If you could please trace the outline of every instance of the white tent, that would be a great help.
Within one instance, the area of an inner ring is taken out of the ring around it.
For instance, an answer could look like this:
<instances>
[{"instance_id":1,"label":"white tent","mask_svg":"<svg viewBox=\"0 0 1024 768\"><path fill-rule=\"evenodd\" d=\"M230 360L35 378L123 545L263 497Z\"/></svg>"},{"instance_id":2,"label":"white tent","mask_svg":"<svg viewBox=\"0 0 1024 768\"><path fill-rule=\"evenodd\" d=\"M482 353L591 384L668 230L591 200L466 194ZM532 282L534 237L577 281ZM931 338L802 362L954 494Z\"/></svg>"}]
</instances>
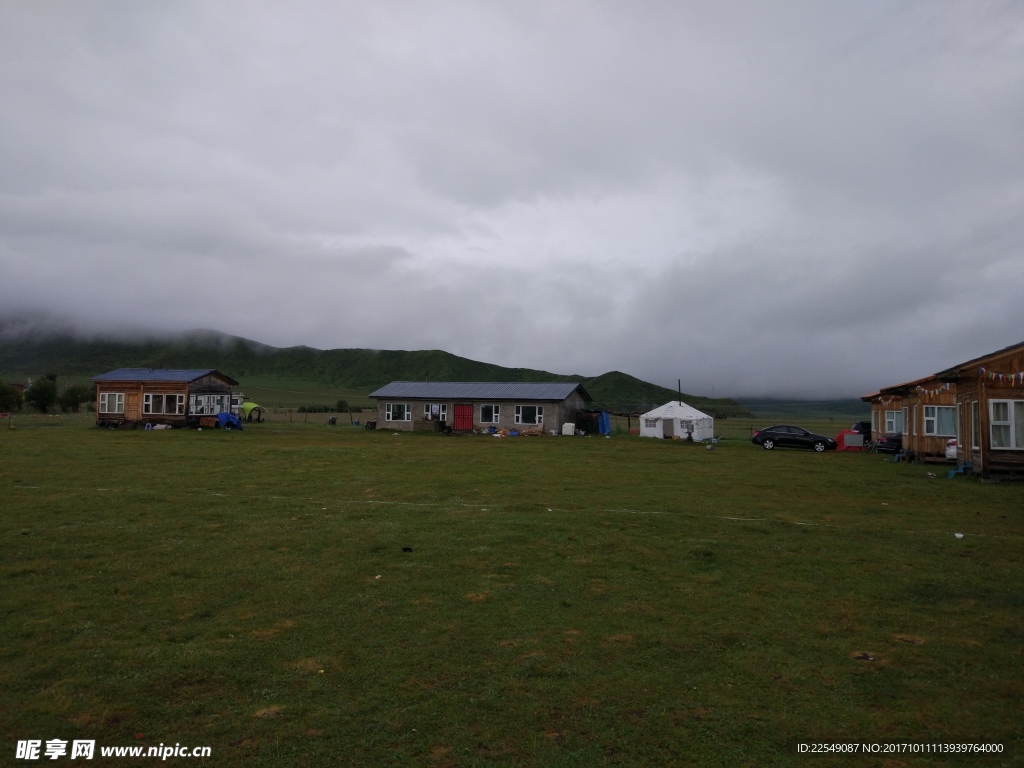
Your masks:
<instances>
[{"instance_id":1,"label":"white tent","mask_svg":"<svg viewBox=\"0 0 1024 768\"><path fill-rule=\"evenodd\" d=\"M642 415L640 419L640 435L646 437L687 439L690 435L695 441L708 440L714 437L714 425L713 418L680 401L672 401Z\"/></svg>"}]
</instances>

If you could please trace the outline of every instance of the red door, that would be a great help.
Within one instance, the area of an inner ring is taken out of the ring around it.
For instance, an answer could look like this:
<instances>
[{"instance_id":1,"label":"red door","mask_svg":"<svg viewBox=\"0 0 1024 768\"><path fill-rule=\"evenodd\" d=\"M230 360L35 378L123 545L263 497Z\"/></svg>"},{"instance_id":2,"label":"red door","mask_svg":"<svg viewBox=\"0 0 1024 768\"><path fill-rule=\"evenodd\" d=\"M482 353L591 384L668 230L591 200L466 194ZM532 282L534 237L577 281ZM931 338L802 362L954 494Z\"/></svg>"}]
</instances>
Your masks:
<instances>
[{"instance_id":1,"label":"red door","mask_svg":"<svg viewBox=\"0 0 1024 768\"><path fill-rule=\"evenodd\" d=\"M454 404L454 420L453 429L459 431L471 431L473 428L473 408L472 404Z\"/></svg>"}]
</instances>

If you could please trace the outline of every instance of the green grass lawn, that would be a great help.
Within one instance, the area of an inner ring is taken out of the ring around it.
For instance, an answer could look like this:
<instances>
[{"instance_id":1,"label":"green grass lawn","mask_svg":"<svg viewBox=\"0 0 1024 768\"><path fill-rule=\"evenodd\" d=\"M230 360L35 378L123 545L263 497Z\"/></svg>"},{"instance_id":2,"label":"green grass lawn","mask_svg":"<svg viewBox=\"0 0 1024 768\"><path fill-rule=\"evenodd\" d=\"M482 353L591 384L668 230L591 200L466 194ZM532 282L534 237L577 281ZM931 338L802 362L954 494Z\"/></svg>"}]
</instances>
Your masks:
<instances>
[{"instance_id":1,"label":"green grass lawn","mask_svg":"<svg viewBox=\"0 0 1024 768\"><path fill-rule=\"evenodd\" d=\"M944 467L887 463L878 455L764 451L741 439L725 440L715 449L650 439L450 437L270 423L243 431L110 431L88 428L88 419L36 418L0 430L2 630L0 634L0 764L13 764L18 739L95 739L98 745L208 744L215 766L948 765L951 761L879 756L843 762L796 757L797 742L997 742L1007 751L983 765L1021 765L1024 703L1024 486L944 478Z\"/></svg>"}]
</instances>

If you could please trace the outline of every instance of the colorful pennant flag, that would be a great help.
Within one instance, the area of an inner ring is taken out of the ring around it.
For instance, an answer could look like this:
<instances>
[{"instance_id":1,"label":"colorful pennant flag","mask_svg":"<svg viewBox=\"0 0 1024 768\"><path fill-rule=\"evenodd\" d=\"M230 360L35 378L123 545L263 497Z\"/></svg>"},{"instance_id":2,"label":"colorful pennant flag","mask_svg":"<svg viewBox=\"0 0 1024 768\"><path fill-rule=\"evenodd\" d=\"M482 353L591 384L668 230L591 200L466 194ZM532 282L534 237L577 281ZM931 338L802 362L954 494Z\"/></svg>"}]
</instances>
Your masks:
<instances>
[{"instance_id":1,"label":"colorful pennant flag","mask_svg":"<svg viewBox=\"0 0 1024 768\"><path fill-rule=\"evenodd\" d=\"M983 367L979 368L979 377L998 382L1001 384L1013 386L1024 386L1024 372L1002 373L991 371Z\"/></svg>"}]
</instances>

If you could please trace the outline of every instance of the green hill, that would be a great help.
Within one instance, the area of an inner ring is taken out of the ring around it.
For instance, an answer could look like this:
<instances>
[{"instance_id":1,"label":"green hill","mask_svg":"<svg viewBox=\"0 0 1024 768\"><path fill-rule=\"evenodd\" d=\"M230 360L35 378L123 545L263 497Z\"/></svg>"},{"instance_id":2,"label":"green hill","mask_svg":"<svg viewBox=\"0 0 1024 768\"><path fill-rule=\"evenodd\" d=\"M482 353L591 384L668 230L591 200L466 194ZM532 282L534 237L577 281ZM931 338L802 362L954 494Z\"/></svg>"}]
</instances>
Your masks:
<instances>
[{"instance_id":1,"label":"green hill","mask_svg":"<svg viewBox=\"0 0 1024 768\"><path fill-rule=\"evenodd\" d=\"M676 392L616 371L595 377L561 374L526 368L509 368L468 359L439 350L410 351L357 349L319 350L305 346L278 348L213 331L194 331L189 333L133 339L101 338L82 339L69 331L6 325L0 320L0 377L16 380L52 372L62 377L86 378L118 367L215 368L239 380L244 388L247 382L260 389L272 389L276 383L294 387L296 382L367 393L392 380L475 381L580 381L595 400L594 406L615 411L641 412L677 397ZM683 393L683 400L718 418L749 415L744 407L730 399L711 399Z\"/></svg>"}]
</instances>

